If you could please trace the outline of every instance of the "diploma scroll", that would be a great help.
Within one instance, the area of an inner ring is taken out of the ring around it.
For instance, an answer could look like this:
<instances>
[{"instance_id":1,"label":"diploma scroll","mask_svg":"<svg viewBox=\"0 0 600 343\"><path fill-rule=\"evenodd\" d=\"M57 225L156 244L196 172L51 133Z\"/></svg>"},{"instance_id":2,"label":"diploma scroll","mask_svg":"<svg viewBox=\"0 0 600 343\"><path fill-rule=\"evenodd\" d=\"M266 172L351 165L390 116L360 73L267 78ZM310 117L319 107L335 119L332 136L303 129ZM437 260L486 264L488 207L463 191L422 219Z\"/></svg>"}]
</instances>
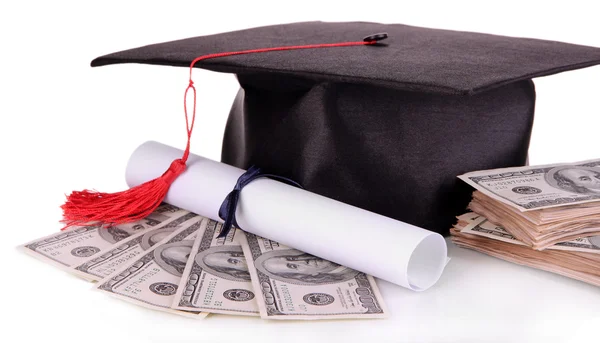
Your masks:
<instances>
[{"instance_id":1,"label":"diploma scroll","mask_svg":"<svg viewBox=\"0 0 600 343\"><path fill-rule=\"evenodd\" d=\"M267 178L261 178L252 182L242 190L236 213L236 221L243 230L278 242L316 256L374 276L416 291L425 290L437 282L445 266L447 258L447 245L441 235L343 203ZM177 178L171 186L165 198L166 202L209 218L221 221L218 215L220 206L244 170L191 154L188 160L186 171ZM134 151L127 166L126 179L129 186L133 187L157 177L167 169L173 160L181 157L183 151L151 140L143 144Z\"/></svg>"}]
</instances>

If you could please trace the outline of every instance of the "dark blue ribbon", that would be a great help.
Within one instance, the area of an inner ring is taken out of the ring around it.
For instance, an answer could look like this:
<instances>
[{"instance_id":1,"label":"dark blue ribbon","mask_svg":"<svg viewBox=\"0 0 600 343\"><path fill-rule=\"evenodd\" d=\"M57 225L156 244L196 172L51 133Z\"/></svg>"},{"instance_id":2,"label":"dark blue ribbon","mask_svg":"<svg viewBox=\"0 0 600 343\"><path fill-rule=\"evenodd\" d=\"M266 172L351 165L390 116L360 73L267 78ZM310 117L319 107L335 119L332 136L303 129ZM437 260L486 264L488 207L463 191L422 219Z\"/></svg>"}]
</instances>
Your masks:
<instances>
[{"instance_id":1,"label":"dark blue ribbon","mask_svg":"<svg viewBox=\"0 0 600 343\"><path fill-rule=\"evenodd\" d=\"M287 183L297 187L302 188L302 186L293 180L283 177L271 174L266 174L261 171L261 169L255 166L251 166L246 172L239 177L234 188L227 196L221 205L219 211L219 216L224 222L223 227L218 237L219 238L226 237L232 227L232 226L239 227L235 217L235 214L237 207L241 190L250 183L256 179L266 177Z\"/></svg>"}]
</instances>

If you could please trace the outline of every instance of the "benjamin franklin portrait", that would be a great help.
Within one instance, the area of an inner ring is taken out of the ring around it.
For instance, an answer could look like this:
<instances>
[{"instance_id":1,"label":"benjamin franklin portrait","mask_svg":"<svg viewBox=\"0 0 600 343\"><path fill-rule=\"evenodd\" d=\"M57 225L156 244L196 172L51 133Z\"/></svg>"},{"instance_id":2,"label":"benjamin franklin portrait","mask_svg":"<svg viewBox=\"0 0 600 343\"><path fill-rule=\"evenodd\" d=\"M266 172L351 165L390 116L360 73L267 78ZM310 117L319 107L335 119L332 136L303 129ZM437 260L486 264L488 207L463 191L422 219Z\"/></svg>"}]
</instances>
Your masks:
<instances>
[{"instance_id":1,"label":"benjamin franklin portrait","mask_svg":"<svg viewBox=\"0 0 600 343\"><path fill-rule=\"evenodd\" d=\"M197 254L194 261L204 270L209 273L231 281L247 282L251 281L247 263L241 248L240 246L213 246Z\"/></svg>"},{"instance_id":2,"label":"benjamin franklin portrait","mask_svg":"<svg viewBox=\"0 0 600 343\"><path fill-rule=\"evenodd\" d=\"M112 243L116 243L135 234L140 231L148 228L142 224L138 223L133 223L131 224L123 224L106 228L101 228L98 230L100 237L101 237L108 242Z\"/></svg>"},{"instance_id":3,"label":"benjamin franklin portrait","mask_svg":"<svg viewBox=\"0 0 600 343\"><path fill-rule=\"evenodd\" d=\"M356 276L359 272L332 262L302 252L294 249L271 251L264 254L255 260L255 265L258 270L274 279L294 284L301 284L310 285L335 283L350 280Z\"/></svg>"},{"instance_id":4,"label":"benjamin franklin portrait","mask_svg":"<svg viewBox=\"0 0 600 343\"><path fill-rule=\"evenodd\" d=\"M161 245L154 250L154 256L156 263L166 271L175 276L182 276L184 270L192 249L193 240L184 240L182 241Z\"/></svg>"},{"instance_id":5,"label":"benjamin franklin portrait","mask_svg":"<svg viewBox=\"0 0 600 343\"><path fill-rule=\"evenodd\" d=\"M600 168L593 167L573 166L561 166L551 169L546 175L546 181L553 187L574 193L581 194L596 194L600 195Z\"/></svg>"},{"instance_id":6,"label":"benjamin franklin portrait","mask_svg":"<svg viewBox=\"0 0 600 343\"><path fill-rule=\"evenodd\" d=\"M148 250L153 246L160 242L165 238L170 235L178 229L177 227L167 229L165 228L150 231L144 234L141 239L140 245L143 250Z\"/></svg>"}]
</instances>

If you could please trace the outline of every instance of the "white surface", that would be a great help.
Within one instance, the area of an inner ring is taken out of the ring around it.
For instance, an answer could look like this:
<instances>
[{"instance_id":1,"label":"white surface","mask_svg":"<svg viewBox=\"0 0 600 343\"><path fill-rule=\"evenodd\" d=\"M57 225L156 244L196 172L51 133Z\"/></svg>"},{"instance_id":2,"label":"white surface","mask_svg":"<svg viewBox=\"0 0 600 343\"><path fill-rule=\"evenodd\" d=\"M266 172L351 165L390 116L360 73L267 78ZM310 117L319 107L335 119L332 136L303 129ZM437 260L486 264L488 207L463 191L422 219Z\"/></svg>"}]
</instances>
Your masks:
<instances>
[{"instance_id":1,"label":"white surface","mask_svg":"<svg viewBox=\"0 0 600 343\"><path fill-rule=\"evenodd\" d=\"M257 319L216 316L201 322L150 311L90 291L90 285L16 251L14 246L59 230L60 206L66 193L76 189L93 188L104 191L124 190L123 169L132 150L146 140L156 140L175 146L184 146L185 136L181 99L188 81L186 68L130 65L90 68L89 63L95 56L146 44L261 25L308 20L365 20L551 39L600 47L600 23L596 1L505 1L501 2L427 1L330 2L305 0L286 7L288 2L243 1L237 4L223 1L163 2L103 1L99 2L33 1L4 1L0 2L0 150L2 157L0 172L3 237L0 243L2 298L2 341L77 342L215 342L232 341L277 342L350 341L465 342L597 342L600 323L600 289L559 276L514 265L450 246L451 261L438 284L426 292L416 293L384 282L379 285L393 314L390 320L300 323L264 322ZM530 151L531 164L570 162L600 157L597 138L600 125L600 66L534 80L537 88L536 116ZM198 119L192 152L219 160L223 127L238 86L234 76L194 70L198 94Z\"/></svg>"},{"instance_id":2,"label":"white surface","mask_svg":"<svg viewBox=\"0 0 600 343\"><path fill-rule=\"evenodd\" d=\"M447 257L446 243L441 235L312 193L290 185L266 178L261 178L250 183L241 191L236 213L236 221L244 230L311 254L366 273L416 291L426 290L438 280L444 268ZM244 170L190 153L185 172L174 181L165 198L168 203L212 219L221 221L218 213L222 202L232 190ZM126 167L126 178L128 186L133 187L161 176L175 159L181 158L183 151L157 142L149 141L139 146L132 154Z\"/></svg>"}]
</instances>

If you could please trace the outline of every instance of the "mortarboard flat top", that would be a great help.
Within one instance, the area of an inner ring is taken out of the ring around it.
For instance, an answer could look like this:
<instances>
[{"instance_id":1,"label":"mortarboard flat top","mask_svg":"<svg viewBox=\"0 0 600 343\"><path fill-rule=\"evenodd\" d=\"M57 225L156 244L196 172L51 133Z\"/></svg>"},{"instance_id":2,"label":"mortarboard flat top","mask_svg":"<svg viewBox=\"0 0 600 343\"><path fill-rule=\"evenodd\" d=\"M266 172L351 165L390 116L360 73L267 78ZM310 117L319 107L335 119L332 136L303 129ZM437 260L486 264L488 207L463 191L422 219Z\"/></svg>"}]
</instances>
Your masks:
<instances>
[{"instance_id":1,"label":"mortarboard flat top","mask_svg":"<svg viewBox=\"0 0 600 343\"><path fill-rule=\"evenodd\" d=\"M188 67L194 59L207 54L272 47L361 41L363 37L386 31L390 37L377 45L282 51L222 57L200 61L194 66L211 70L237 74L241 88L232 106L223 139L222 161L241 168L256 165L270 172L291 178L310 191L390 217L445 234L455 220L454 216L463 213L473 191L455 177L468 171L518 166L526 163L534 115L536 93L531 78L594 65L600 63L600 49L558 42L396 25L357 22L353 23L307 22L264 27L150 45L99 57L92 62L92 66L122 63L139 63Z\"/></svg>"},{"instance_id":2,"label":"mortarboard flat top","mask_svg":"<svg viewBox=\"0 0 600 343\"><path fill-rule=\"evenodd\" d=\"M363 37L380 32L387 32L390 36L382 42L387 46L365 46L285 51L225 57L202 61L195 66L210 70L240 74L247 73L274 73L298 76L311 79L377 85L406 90L451 94L473 94L513 82L589 66L600 63L600 49L590 47L550 41L416 27L397 24L392 25L361 22L343 23L306 22L264 27L186 39L150 45L103 56L93 60L92 67L120 63L139 63L188 67L193 59L199 56L212 53L281 46L360 41Z\"/></svg>"}]
</instances>

